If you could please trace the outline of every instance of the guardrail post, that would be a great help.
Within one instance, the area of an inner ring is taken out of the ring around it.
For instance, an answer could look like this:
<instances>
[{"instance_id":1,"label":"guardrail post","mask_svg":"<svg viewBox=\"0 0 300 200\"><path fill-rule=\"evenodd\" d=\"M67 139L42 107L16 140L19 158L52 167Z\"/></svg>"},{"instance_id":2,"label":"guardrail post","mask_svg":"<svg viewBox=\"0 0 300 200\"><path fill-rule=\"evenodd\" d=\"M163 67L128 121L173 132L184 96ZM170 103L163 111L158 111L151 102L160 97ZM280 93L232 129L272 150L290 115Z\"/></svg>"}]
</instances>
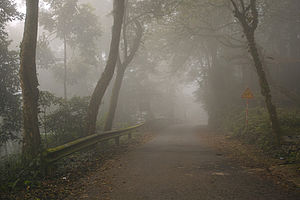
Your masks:
<instances>
[{"instance_id":1,"label":"guardrail post","mask_svg":"<svg viewBox=\"0 0 300 200\"><path fill-rule=\"evenodd\" d=\"M115 140L115 144L119 146L120 142L120 137L116 137Z\"/></svg>"},{"instance_id":2,"label":"guardrail post","mask_svg":"<svg viewBox=\"0 0 300 200\"><path fill-rule=\"evenodd\" d=\"M52 148L45 149L45 150L41 155L41 169L42 173L46 174L50 174L54 172L55 172L55 167L54 162L58 160L75 152L77 152L88 147L95 147L96 143L110 140L111 139L115 139L115 143L116 145L120 145L120 137L127 134L128 135L128 139L132 139L132 135L131 131L136 130L146 124L144 123L138 125L118 130L109 131L101 133L90 135L83 138L80 138L65 144Z\"/></svg>"},{"instance_id":3,"label":"guardrail post","mask_svg":"<svg viewBox=\"0 0 300 200\"><path fill-rule=\"evenodd\" d=\"M55 171L55 167L53 163L49 162L43 157L41 157L41 172L43 176L47 176L47 175L51 176L53 175Z\"/></svg>"}]
</instances>

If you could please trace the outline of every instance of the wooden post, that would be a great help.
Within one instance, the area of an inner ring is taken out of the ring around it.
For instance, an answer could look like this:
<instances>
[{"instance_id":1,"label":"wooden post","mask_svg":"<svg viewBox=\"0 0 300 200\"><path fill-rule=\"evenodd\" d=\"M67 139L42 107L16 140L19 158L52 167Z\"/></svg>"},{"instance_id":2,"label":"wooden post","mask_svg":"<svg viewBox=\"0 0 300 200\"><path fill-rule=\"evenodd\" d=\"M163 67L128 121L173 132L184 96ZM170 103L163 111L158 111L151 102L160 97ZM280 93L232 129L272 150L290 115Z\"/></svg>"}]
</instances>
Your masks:
<instances>
[{"instance_id":1,"label":"wooden post","mask_svg":"<svg viewBox=\"0 0 300 200\"><path fill-rule=\"evenodd\" d=\"M249 105L249 101L247 97L246 104L246 130L248 133L248 115Z\"/></svg>"},{"instance_id":2,"label":"wooden post","mask_svg":"<svg viewBox=\"0 0 300 200\"><path fill-rule=\"evenodd\" d=\"M54 165L54 163L47 162L46 160L42 160L41 165L41 172L43 176L50 176L54 175L54 174L56 170L55 168L57 167Z\"/></svg>"},{"instance_id":3,"label":"wooden post","mask_svg":"<svg viewBox=\"0 0 300 200\"><path fill-rule=\"evenodd\" d=\"M115 140L115 144L119 146L120 142L120 137L116 137Z\"/></svg>"}]
</instances>

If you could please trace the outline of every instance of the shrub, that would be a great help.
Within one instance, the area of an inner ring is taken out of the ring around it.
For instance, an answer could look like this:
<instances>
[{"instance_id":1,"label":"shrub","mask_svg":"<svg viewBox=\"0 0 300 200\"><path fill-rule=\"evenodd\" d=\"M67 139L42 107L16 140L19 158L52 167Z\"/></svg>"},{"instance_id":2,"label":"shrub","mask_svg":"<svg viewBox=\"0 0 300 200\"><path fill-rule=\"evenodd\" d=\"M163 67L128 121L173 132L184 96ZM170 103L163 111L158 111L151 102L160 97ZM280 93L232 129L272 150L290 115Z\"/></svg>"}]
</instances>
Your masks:
<instances>
[{"instance_id":1,"label":"shrub","mask_svg":"<svg viewBox=\"0 0 300 200\"><path fill-rule=\"evenodd\" d=\"M247 143L254 144L266 152L277 156L279 155L287 157L293 160L300 160L299 148L294 148L296 144L282 145L280 149L276 149L274 143L274 138L272 134L271 126L268 114L266 109L259 107L249 109L248 127L246 127L245 118L245 112L243 108L236 108L235 110L231 110L223 119L221 129L224 131L231 133L234 137L238 138ZM297 110L279 109L278 114L283 136L300 136L300 112Z\"/></svg>"},{"instance_id":2,"label":"shrub","mask_svg":"<svg viewBox=\"0 0 300 200\"><path fill-rule=\"evenodd\" d=\"M84 136L84 123L87 113L88 104L89 98L87 97L74 97L69 100L65 101L66 100L61 100L58 105L58 107L46 116L45 123L47 125L47 129L49 133L47 138L45 138L47 143L51 146L56 146L73 140L80 137Z\"/></svg>"}]
</instances>

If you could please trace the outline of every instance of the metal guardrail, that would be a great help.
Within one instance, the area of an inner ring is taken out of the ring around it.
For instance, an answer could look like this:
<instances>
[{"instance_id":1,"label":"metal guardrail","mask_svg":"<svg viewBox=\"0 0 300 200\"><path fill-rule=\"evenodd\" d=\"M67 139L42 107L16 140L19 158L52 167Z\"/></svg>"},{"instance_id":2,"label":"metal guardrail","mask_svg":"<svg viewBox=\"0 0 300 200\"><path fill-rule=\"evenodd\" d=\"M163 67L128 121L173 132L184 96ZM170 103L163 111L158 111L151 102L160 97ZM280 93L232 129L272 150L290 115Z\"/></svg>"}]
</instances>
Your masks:
<instances>
[{"instance_id":1,"label":"metal guardrail","mask_svg":"<svg viewBox=\"0 0 300 200\"><path fill-rule=\"evenodd\" d=\"M131 138L131 132L129 131L135 130L145 125L145 123L141 124L123 129L118 130L108 131L102 133L96 134L91 135L86 137L80 138L71 142L52 148L50 148L44 151L42 155L42 160L43 158L44 165L48 165L58 160L71 154L86 148L95 144L102 141L106 141L110 139L115 139L117 146L119 143L119 138L123 135L128 135L129 139Z\"/></svg>"}]
</instances>

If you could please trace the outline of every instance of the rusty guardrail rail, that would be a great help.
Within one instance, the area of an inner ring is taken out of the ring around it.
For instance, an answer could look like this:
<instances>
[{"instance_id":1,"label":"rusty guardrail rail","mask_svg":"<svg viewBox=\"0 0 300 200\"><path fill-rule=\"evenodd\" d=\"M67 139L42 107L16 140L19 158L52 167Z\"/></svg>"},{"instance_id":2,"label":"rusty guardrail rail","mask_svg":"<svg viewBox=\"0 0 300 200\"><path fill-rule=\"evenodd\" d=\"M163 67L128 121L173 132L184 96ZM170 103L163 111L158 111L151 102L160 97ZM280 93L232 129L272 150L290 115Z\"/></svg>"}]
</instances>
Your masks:
<instances>
[{"instance_id":1,"label":"rusty guardrail rail","mask_svg":"<svg viewBox=\"0 0 300 200\"><path fill-rule=\"evenodd\" d=\"M62 158L81 150L93 145L97 143L102 141L106 141L110 139L115 139L117 145L119 145L119 138L124 135L128 135L129 140L131 137L131 131L135 130L145 125L145 123L141 124L123 129L117 130L107 131L102 133L96 134L91 135L86 137L80 138L71 142L52 148L47 149L43 152L42 157L45 167L50 164Z\"/></svg>"}]
</instances>

